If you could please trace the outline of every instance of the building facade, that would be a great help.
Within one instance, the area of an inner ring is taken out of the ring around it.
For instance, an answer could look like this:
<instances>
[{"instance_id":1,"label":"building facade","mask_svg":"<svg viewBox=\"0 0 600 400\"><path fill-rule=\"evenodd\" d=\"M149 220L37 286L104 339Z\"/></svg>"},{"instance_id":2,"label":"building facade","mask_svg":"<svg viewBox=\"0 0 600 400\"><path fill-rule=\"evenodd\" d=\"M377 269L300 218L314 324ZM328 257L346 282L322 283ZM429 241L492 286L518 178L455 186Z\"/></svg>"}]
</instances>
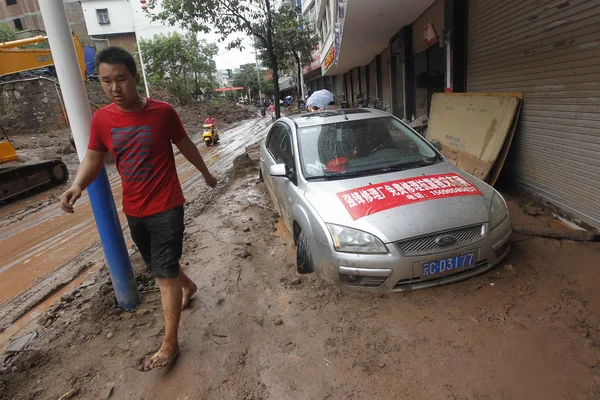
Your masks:
<instances>
[{"instance_id":1,"label":"building facade","mask_svg":"<svg viewBox=\"0 0 600 400\"><path fill-rule=\"evenodd\" d=\"M20 32L22 37L34 36L40 34L44 35L45 27L41 14L38 0L0 0L0 24L5 24ZM78 37L83 45L90 45L94 43L88 35L81 2L74 0L64 0L65 7L69 23L72 30Z\"/></svg>"},{"instance_id":2,"label":"building facade","mask_svg":"<svg viewBox=\"0 0 600 400\"><path fill-rule=\"evenodd\" d=\"M360 95L381 99L395 116L408 120L421 119L426 123L434 92L524 92L523 109L504 172L516 184L587 224L600 228L600 48L600 3L596 0L557 1L553 0L492 2L484 0L369 0L309 0L302 3L302 13L314 21L320 34L320 46L313 54L313 63L304 67L304 79L308 92L325 88L333 91L338 101L342 99L355 106Z\"/></svg>"},{"instance_id":3,"label":"building facade","mask_svg":"<svg viewBox=\"0 0 600 400\"><path fill-rule=\"evenodd\" d=\"M134 11L130 2L126 0L82 0L81 2L83 13L89 36L98 49L108 46L121 46L132 52L137 53L135 26Z\"/></svg>"},{"instance_id":4,"label":"building facade","mask_svg":"<svg viewBox=\"0 0 600 400\"><path fill-rule=\"evenodd\" d=\"M217 70L216 73L217 77L217 81L220 87L228 87L230 86L230 82L233 74L233 70L231 69L224 69L220 70Z\"/></svg>"}]
</instances>

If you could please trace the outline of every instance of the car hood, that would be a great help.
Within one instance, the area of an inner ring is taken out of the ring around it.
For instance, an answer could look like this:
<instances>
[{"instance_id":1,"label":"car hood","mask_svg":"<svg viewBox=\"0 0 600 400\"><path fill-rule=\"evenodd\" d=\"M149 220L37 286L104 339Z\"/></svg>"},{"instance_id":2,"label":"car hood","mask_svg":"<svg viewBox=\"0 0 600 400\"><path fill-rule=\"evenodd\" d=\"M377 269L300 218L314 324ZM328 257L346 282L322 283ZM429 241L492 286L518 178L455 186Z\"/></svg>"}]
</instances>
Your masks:
<instances>
[{"instance_id":1,"label":"car hood","mask_svg":"<svg viewBox=\"0 0 600 400\"><path fill-rule=\"evenodd\" d=\"M436 165L404 171L381 174L342 180L318 182L309 182L306 187L305 196L324 222L355 228L375 235L386 243L393 242L413 237L475 224L482 224L489 221L489 210L494 191L489 185L457 168L446 161ZM423 177L425 175L436 175L454 172L478 188L482 195L474 195L439 198L395 207L366 216L354 220L340 199L337 194L352 189L397 180Z\"/></svg>"}]
</instances>

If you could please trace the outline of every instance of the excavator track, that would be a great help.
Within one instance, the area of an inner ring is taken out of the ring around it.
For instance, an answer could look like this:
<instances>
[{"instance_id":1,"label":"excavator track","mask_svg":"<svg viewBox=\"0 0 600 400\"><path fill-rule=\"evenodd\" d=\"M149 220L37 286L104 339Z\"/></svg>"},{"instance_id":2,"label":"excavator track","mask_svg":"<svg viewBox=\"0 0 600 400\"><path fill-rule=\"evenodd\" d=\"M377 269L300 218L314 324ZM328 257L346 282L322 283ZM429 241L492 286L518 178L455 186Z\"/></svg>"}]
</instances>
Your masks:
<instances>
[{"instance_id":1,"label":"excavator track","mask_svg":"<svg viewBox=\"0 0 600 400\"><path fill-rule=\"evenodd\" d=\"M0 205L15 199L19 199L61 184L67 182L69 176L67 166L60 160L52 160L39 163L27 165L10 167L0 167Z\"/></svg>"}]
</instances>

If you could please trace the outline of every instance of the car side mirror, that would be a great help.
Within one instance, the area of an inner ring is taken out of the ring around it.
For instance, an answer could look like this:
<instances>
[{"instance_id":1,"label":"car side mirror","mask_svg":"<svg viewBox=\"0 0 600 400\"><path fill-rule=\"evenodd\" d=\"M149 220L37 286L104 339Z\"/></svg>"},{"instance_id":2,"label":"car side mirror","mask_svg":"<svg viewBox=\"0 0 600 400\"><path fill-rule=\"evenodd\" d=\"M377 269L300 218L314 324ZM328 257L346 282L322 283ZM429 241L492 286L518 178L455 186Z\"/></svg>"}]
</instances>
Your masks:
<instances>
[{"instance_id":1,"label":"car side mirror","mask_svg":"<svg viewBox=\"0 0 600 400\"><path fill-rule=\"evenodd\" d=\"M385 105L385 107L384 111L386 111L391 108L391 106L389 103Z\"/></svg>"},{"instance_id":2,"label":"car side mirror","mask_svg":"<svg viewBox=\"0 0 600 400\"><path fill-rule=\"evenodd\" d=\"M275 177L288 177L288 171L286 165L282 163L283 164L277 164L270 166L269 171L269 175Z\"/></svg>"},{"instance_id":3,"label":"car side mirror","mask_svg":"<svg viewBox=\"0 0 600 400\"><path fill-rule=\"evenodd\" d=\"M438 140L431 140L431 144L439 151L441 152L442 150L442 145L440 141Z\"/></svg>"}]
</instances>

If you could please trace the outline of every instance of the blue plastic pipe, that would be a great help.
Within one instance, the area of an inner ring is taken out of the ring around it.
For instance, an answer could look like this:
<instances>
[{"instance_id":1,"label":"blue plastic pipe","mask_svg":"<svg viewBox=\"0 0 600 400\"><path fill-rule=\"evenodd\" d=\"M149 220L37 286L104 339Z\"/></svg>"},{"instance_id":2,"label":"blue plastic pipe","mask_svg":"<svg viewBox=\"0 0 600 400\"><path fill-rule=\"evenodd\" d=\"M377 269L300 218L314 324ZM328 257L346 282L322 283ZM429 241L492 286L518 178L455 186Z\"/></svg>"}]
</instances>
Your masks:
<instances>
[{"instance_id":1,"label":"blue plastic pipe","mask_svg":"<svg viewBox=\"0 0 600 400\"><path fill-rule=\"evenodd\" d=\"M135 309L141 301L140 296L130 262L129 256L111 189L105 168L103 167L98 177L87 189L100 238L105 255L117 301L120 307L126 309Z\"/></svg>"},{"instance_id":2,"label":"blue plastic pipe","mask_svg":"<svg viewBox=\"0 0 600 400\"><path fill-rule=\"evenodd\" d=\"M80 162L84 158L89 140L90 125L92 116L71 32L64 5L63 0L40 0L39 4L65 104L66 110ZM141 302L130 261L106 171L103 168L98 178L88 187L88 191L95 219L119 306L126 309L133 309Z\"/></svg>"}]
</instances>

